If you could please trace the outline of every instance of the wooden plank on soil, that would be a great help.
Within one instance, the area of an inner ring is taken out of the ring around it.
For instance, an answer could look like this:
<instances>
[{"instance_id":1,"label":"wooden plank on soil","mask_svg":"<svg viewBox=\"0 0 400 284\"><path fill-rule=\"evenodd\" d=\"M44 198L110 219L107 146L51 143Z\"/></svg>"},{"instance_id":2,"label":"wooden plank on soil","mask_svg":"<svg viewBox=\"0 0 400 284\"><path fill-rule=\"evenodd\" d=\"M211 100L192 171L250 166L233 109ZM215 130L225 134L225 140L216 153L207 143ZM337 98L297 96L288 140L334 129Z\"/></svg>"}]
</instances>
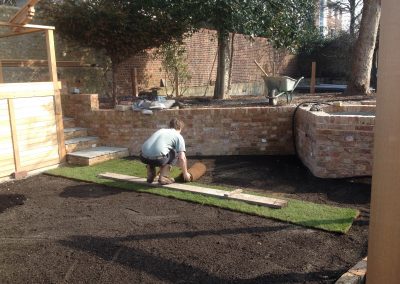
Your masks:
<instances>
[{"instance_id":1,"label":"wooden plank on soil","mask_svg":"<svg viewBox=\"0 0 400 284\"><path fill-rule=\"evenodd\" d=\"M244 191L241 189L236 189L234 190L229 192L225 194L224 193L224 197L227 197L232 196L239 193L241 193Z\"/></svg>"},{"instance_id":2,"label":"wooden plank on soil","mask_svg":"<svg viewBox=\"0 0 400 284\"><path fill-rule=\"evenodd\" d=\"M247 194L237 191L233 194L229 191L208 188L190 185L190 184L175 183L167 185L161 185L157 183L151 184L147 183L145 178L138 177L126 175L106 172L98 175L99 177L121 181L125 181L130 182L141 184L148 186L169 188L169 189L187 192L195 193L217 197L222 198L235 200L249 203L278 209L287 206L287 201L285 200L278 199L266 197Z\"/></svg>"}]
</instances>

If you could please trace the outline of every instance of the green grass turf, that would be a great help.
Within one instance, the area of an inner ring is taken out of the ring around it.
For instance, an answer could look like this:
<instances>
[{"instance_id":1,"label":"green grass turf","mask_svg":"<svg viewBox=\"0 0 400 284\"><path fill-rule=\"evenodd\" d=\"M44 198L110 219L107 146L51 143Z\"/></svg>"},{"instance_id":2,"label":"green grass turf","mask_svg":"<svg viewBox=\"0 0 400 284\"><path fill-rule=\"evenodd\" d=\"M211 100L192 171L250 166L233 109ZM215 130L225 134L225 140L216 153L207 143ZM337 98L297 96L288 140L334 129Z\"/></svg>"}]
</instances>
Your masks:
<instances>
[{"instance_id":1,"label":"green grass turf","mask_svg":"<svg viewBox=\"0 0 400 284\"><path fill-rule=\"evenodd\" d=\"M355 209L330 206L292 199L282 198L288 201L288 206L281 209L274 209L266 207L254 205L239 201L229 200L187 192L176 191L161 187L150 187L143 185L127 182L115 181L97 177L99 173L110 172L141 177L146 177L146 168L141 162L132 160L120 159L116 159L92 166L67 166L54 169L47 172L48 174L70 178L134 191L150 193L162 196L228 209L234 211L270 218L295 224L307 227L315 228L331 232L346 233L350 228L354 219L358 216L359 212ZM200 186L228 190L233 190L219 186L213 186L196 183L191 183ZM178 176L179 172L178 168L173 168L172 172L172 176ZM246 193L260 195L253 193L246 191Z\"/></svg>"}]
</instances>

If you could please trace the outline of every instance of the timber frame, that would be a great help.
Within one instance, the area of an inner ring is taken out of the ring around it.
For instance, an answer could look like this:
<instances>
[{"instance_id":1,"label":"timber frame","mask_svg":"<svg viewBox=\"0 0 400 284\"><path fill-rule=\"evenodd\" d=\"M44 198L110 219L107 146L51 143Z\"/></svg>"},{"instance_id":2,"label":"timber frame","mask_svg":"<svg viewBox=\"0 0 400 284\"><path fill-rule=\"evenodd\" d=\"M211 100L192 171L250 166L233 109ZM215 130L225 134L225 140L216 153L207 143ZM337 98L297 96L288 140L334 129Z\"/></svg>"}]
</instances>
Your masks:
<instances>
[{"instance_id":1,"label":"timber frame","mask_svg":"<svg viewBox=\"0 0 400 284\"><path fill-rule=\"evenodd\" d=\"M32 85L34 89L43 85L49 86L50 87L49 91L54 98L54 109L56 126L59 162L60 163L65 162L66 154L62 112L60 92L61 86L60 82L58 82L54 38L54 26L49 26L29 24L33 17L35 11L33 6L40 0L28 0L24 6L7 22L0 22L0 27L8 27L7 32L0 34L0 40L3 38L23 35L32 33L43 32L46 38L47 60L41 60L41 65L47 64L49 71L49 82L25 83L10 83L4 84L2 69L2 63L0 59L0 89L8 89L10 90L2 94L0 92L0 99L7 99L9 106L9 113L13 115L13 106L12 99L20 96L23 91L29 92L26 88ZM18 174L26 170L22 168L18 168L19 152L14 143L15 176L18 176ZM11 127L11 134L14 140L16 138L15 128ZM32 97L35 97L35 90L33 90ZM39 60L31 60L35 61Z\"/></svg>"}]
</instances>

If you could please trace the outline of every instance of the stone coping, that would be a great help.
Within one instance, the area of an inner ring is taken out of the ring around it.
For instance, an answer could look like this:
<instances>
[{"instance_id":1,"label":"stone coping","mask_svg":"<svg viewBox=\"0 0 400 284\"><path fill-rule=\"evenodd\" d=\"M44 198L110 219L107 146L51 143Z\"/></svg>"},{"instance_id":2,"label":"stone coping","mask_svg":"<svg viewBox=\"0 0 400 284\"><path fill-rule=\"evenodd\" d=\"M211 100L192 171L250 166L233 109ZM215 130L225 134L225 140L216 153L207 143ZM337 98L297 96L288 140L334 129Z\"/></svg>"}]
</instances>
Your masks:
<instances>
[{"instance_id":1,"label":"stone coping","mask_svg":"<svg viewBox=\"0 0 400 284\"><path fill-rule=\"evenodd\" d=\"M336 284L360 284L365 283L366 276L367 270L367 257L364 258L364 259L360 261L354 266L339 278L335 283Z\"/></svg>"}]
</instances>

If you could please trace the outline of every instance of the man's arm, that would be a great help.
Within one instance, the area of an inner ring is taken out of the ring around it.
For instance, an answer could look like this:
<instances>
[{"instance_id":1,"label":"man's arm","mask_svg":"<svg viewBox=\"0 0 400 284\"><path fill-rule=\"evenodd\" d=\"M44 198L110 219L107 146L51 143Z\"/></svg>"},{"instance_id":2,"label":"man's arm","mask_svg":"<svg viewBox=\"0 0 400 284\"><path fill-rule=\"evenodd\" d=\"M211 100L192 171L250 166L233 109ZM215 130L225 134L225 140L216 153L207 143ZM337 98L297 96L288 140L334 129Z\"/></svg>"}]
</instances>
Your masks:
<instances>
[{"instance_id":1,"label":"man's arm","mask_svg":"<svg viewBox=\"0 0 400 284\"><path fill-rule=\"evenodd\" d=\"M182 151L178 153L178 161L180 168L181 168L183 177L185 181L189 181L191 180L191 176L188 171L187 168L187 161L186 156L184 151Z\"/></svg>"}]
</instances>

